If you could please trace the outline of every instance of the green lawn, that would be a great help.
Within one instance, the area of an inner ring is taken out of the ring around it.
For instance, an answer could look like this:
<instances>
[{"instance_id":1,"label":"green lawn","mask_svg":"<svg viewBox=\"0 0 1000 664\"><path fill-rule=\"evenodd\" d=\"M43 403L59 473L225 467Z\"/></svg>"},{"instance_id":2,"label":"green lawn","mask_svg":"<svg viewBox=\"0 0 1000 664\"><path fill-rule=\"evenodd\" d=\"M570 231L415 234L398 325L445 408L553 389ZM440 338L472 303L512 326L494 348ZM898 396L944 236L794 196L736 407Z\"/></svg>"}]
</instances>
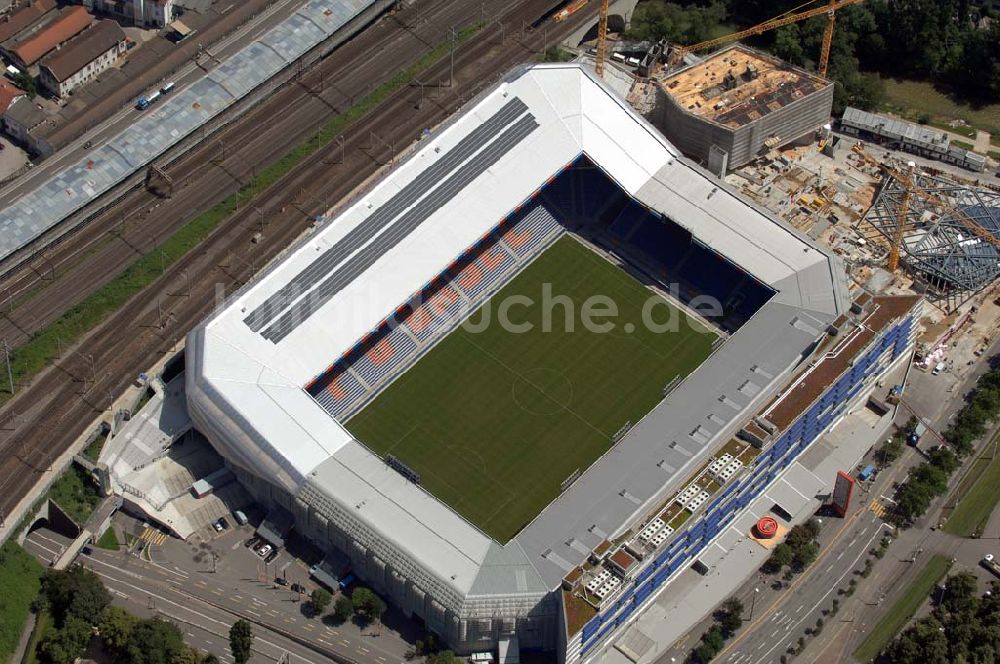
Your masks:
<instances>
[{"instance_id":1,"label":"green lawn","mask_svg":"<svg viewBox=\"0 0 1000 664\"><path fill-rule=\"evenodd\" d=\"M97 540L96 545L103 549L115 551L119 549L120 545L113 527L109 527L107 531Z\"/></svg>"},{"instance_id":2,"label":"green lawn","mask_svg":"<svg viewBox=\"0 0 1000 664\"><path fill-rule=\"evenodd\" d=\"M14 542L8 542L0 548L0 663L9 661L18 643L27 619L30 606L40 590L40 579L43 572L42 566Z\"/></svg>"},{"instance_id":3,"label":"green lawn","mask_svg":"<svg viewBox=\"0 0 1000 664\"><path fill-rule=\"evenodd\" d=\"M87 472L74 463L54 482L47 496L58 504L81 527L90 516L101 500L94 482L89 476Z\"/></svg>"},{"instance_id":4,"label":"green lawn","mask_svg":"<svg viewBox=\"0 0 1000 664\"><path fill-rule=\"evenodd\" d=\"M956 102L935 89L930 83L912 81L885 79L886 95L886 109L900 114L914 121L923 113L928 113L937 124L953 119L962 119L974 127L988 131L992 134L1000 134L1000 104L993 104L976 108Z\"/></svg>"},{"instance_id":5,"label":"green lawn","mask_svg":"<svg viewBox=\"0 0 1000 664\"><path fill-rule=\"evenodd\" d=\"M915 580L907 589L903 596L887 610L882 618L875 626L853 654L855 659L864 662L872 661L902 629L919 608L927 599L934 588L947 573L951 564L949 559L940 555L934 555L923 567Z\"/></svg>"},{"instance_id":6,"label":"green lawn","mask_svg":"<svg viewBox=\"0 0 1000 664\"><path fill-rule=\"evenodd\" d=\"M49 629L54 628L54 623L51 615L48 611L44 610L38 613L36 623L29 642L26 648L23 664L38 664L42 661L38 655L37 646L45 636Z\"/></svg>"},{"instance_id":7,"label":"green lawn","mask_svg":"<svg viewBox=\"0 0 1000 664\"><path fill-rule=\"evenodd\" d=\"M967 537L980 530L989 518L1000 499L1000 493L995 489L1000 483L1000 456L992 459L986 458L977 459L976 464L985 466L980 469L974 466L970 473L977 473L973 482L967 487L960 485L958 490L960 494L957 505L948 518L943 529L950 534ZM984 454L992 454L993 444L987 446Z\"/></svg>"},{"instance_id":8,"label":"green lawn","mask_svg":"<svg viewBox=\"0 0 1000 664\"><path fill-rule=\"evenodd\" d=\"M506 542L559 494L561 483L577 469L585 469L611 446L611 437L628 421L636 422L661 399L664 386L677 375L688 375L708 356L715 335L682 315L677 331L656 334L641 324L643 304L654 295L632 277L568 236L546 251L491 300L492 322L483 332L473 332L463 326L447 337L347 423L348 430L380 455L393 454L420 474L423 486L499 542ZM612 332L585 331L581 323L582 302L594 295L608 295L619 308ZM554 296L566 295L575 305L575 332L564 324L564 307L554 307L548 332L543 329L542 284L550 284ZM511 307L510 321L534 325L532 332L514 333L495 323L500 304L515 295L533 298L535 305ZM660 299L655 319L662 321L673 308ZM480 311L470 319L482 321Z\"/></svg>"}]
</instances>

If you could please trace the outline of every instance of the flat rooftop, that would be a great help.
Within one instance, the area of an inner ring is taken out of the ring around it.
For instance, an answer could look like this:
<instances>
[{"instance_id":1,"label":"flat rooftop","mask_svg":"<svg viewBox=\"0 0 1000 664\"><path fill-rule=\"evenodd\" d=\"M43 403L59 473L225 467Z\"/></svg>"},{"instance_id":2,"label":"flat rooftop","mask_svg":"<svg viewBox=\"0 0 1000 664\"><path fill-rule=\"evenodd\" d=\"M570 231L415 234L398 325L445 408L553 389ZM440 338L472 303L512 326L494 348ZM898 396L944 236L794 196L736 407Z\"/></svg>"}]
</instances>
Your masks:
<instances>
[{"instance_id":1,"label":"flat rooftop","mask_svg":"<svg viewBox=\"0 0 1000 664\"><path fill-rule=\"evenodd\" d=\"M802 373L798 380L770 405L763 414L766 419L783 431L822 394L824 390L848 368L863 349L894 320L907 313L921 297L917 295L875 297L871 300L870 307L859 322L845 322L839 332L839 340L812 368Z\"/></svg>"},{"instance_id":2,"label":"flat rooftop","mask_svg":"<svg viewBox=\"0 0 1000 664\"><path fill-rule=\"evenodd\" d=\"M828 81L781 61L738 44L714 54L702 61L684 68L662 80L663 90L681 106L693 114L731 128L743 126L829 85Z\"/></svg>"}]
</instances>

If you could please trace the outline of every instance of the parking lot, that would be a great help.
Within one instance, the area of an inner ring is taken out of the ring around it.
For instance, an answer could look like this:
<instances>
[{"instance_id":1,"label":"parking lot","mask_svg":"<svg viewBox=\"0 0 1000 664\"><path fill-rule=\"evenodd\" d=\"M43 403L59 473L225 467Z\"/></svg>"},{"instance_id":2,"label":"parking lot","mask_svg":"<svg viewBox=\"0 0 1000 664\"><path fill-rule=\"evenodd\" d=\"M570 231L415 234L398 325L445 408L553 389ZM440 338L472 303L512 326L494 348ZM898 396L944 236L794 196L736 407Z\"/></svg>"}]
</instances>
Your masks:
<instances>
[{"instance_id":1,"label":"parking lot","mask_svg":"<svg viewBox=\"0 0 1000 664\"><path fill-rule=\"evenodd\" d=\"M320 645L351 657L386 664L403 661L415 640L423 637L423 631L416 621L406 618L390 607L380 625L365 625L353 622L337 623L330 615L314 616L309 600L310 594L320 585L310 577L309 567L322 561L322 553L294 534L288 539L287 548L273 548L261 557L260 552L267 543L254 535L259 516L251 511L249 524L238 525L232 516L226 517L226 526L220 531L212 524L198 531L185 541L170 537L148 524L123 514L116 515L116 525L121 531L130 533L145 549L150 564L176 577L184 592L255 623Z\"/></svg>"}]
</instances>

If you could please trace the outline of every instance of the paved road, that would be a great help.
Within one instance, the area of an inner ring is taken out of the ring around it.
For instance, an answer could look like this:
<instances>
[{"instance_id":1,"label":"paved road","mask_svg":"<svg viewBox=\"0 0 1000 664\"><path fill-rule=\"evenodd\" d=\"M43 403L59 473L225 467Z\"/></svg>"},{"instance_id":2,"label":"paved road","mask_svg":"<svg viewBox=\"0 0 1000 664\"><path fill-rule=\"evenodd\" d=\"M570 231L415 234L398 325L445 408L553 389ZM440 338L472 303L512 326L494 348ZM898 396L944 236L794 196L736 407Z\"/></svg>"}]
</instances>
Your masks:
<instances>
[{"instance_id":1,"label":"paved road","mask_svg":"<svg viewBox=\"0 0 1000 664\"><path fill-rule=\"evenodd\" d=\"M223 588L178 569L143 560L130 553L106 551L95 547L90 555L81 556L78 561L99 575L112 594L114 603L140 615L158 615L172 621L181 628L188 643L220 657L223 661L231 662L228 652L228 631L234 621L241 617L253 623L255 636L253 663L277 662L288 652L292 662L341 662L345 660L377 664L401 661L396 658L389 659L373 644L353 644L339 637L334 629L314 620L297 619L278 602L271 602L240 596L237 589ZM27 537L24 548L45 562L67 545L68 539L47 530L37 530ZM303 641L313 643L314 647L304 646ZM271 607L283 609L279 613Z\"/></svg>"},{"instance_id":2,"label":"paved road","mask_svg":"<svg viewBox=\"0 0 1000 664\"><path fill-rule=\"evenodd\" d=\"M820 558L784 590L776 591L768 586L774 579L760 574L734 593L754 615L718 657L718 661L736 664L774 662L822 617L826 623L819 637L809 643L803 661L843 663L871 625L878 621L880 607L889 606L919 572L920 565L911 563L915 551L922 549L917 562L936 552L957 559L959 565L973 570L984 579L993 578L977 564L982 555L1000 547L995 541L963 540L929 528L939 520L936 508L909 530L903 531L885 558L876 563L869 578L859 579L859 591L850 599L837 595L837 588L846 587L855 570L862 569L866 552L890 529L880 517L889 508L893 483L903 478L910 468L923 460L921 452L906 447L904 455L856 495L852 513L844 521L824 518ZM960 374L934 375L911 369L906 390L907 402L940 431L963 404L962 397L988 367L986 358L1000 350L1000 339L980 361ZM710 624L708 619L678 642L659 661L683 661ZM842 607L834 619L825 614L837 596ZM930 433L921 442L922 449L939 444ZM903 424L909 417L909 412L901 408L896 423ZM996 536L1000 537L1000 523L995 523Z\"/></svg>"}]
</instances>

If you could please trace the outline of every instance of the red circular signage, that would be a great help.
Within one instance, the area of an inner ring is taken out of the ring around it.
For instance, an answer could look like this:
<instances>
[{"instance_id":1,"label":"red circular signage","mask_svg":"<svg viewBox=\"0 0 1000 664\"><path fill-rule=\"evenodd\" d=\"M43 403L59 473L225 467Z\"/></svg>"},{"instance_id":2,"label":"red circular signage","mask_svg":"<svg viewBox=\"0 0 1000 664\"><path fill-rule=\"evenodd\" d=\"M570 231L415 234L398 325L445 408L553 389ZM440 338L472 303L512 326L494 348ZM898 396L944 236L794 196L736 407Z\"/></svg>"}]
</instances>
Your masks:
<instances>
[{"instance_id":1,"label":"red circular signage","mask_svg":"<svg viewBox=\"0 0 1000 664\"><path fill-rule=\"evenodd\" d=\"M755 526L755 529L758 536L765 539L773 538L776 534L778 529L778 523L773 517L765 516L759 519Z\"/></svg>"}]
</instances>

